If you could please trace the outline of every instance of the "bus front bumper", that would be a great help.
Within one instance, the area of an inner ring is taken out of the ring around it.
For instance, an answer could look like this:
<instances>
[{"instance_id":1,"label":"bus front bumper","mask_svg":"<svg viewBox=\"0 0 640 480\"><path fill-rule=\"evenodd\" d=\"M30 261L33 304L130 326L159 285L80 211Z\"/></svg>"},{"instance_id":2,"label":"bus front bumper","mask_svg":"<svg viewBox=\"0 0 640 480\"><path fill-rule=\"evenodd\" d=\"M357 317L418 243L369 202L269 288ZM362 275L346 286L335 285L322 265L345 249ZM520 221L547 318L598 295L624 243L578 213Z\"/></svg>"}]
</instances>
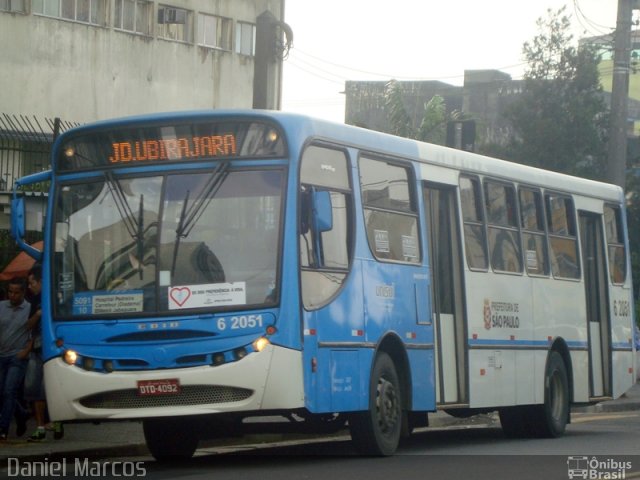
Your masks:
<instances>
[{"instance_id":1,"label":"bus front bumper","mask_svg":"<svg viewBox=\"0 0 640 480\"><path fill-rule=\"evenodd\" d=\"M304 406L304 396L301 352L269 344L263 351L253 353L238 361L218 366L206 366L148 371L116 371L109 373L92 372L66 363L60 358L55 358L44 364L45 386L50 417L54 421L146 418L150 417L206 414L299 408ZM172 386L171 391L148 392L164 382ZM139 388L140 385L152 385L147 388Z\"/></svg>"}]
</instances>

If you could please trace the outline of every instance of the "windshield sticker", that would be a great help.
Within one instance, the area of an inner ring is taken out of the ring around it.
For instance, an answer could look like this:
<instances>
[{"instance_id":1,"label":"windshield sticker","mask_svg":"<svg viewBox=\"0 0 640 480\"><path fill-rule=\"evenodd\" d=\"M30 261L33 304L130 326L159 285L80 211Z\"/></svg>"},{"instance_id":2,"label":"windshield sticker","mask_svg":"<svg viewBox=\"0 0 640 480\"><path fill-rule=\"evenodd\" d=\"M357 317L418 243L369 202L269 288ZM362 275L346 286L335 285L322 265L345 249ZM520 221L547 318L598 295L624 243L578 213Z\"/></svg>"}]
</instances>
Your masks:
<instances>
[{"instance_id":1,"label":"windshield sticker","mask_svg":"<svg viewBox=\"0 0 640 480\"><path fill-rule=\"evenodd\" d=\"M184 286L174 286L168 288L168 302L170 310L210 307L229 305L241 305L246 304L246 282L235 282L233 283L227 283L207 284Z\"/></svg>"},{"instance_id":2,"label":"windshield sticker","mask_svg":"<svg viewBox=\"0 0 640 480\"><path fill-rule=\"evenodd\" d=\"M143 291L130 291L116 293L108 292L84 292L75 294L73 300L73 307L72 311L73 315L103 314L143 312Z\"/></svg>"}]
</instances>

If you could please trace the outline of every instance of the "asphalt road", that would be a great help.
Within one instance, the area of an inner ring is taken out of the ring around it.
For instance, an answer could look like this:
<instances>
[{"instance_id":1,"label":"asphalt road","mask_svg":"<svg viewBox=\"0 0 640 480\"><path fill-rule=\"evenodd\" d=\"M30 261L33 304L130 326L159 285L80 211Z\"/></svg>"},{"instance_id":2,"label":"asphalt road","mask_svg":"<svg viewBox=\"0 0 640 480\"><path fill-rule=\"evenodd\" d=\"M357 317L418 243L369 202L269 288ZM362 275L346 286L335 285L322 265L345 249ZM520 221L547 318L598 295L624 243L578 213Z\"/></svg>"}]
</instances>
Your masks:
<instances>
[{"instance_id":1,"label":"asphalt road","mask_svg":"<svg viewBox=\"0 0 640 480\"><path fill-rule=\"evenodd\" d=\"M56 459L38 466L16 461L0 472L0 477L17 478L130 478L208 480L238 479L275 480L321 479L326 480L358 480L469 479L480 480L523 479L568 479L570 470L579 478L620 479L640 479L640 411L576 414L565 435L557 439L506 439L498 425L475 427L452 427L419 431L402 444L396 456L385 458L365 458L356 456L346 436L330 441L293 442L275 446L200 449L194 458L183 464L158 464L150 457L128 457L103 459L81 458Z\"/></svg>"}]
</instances>

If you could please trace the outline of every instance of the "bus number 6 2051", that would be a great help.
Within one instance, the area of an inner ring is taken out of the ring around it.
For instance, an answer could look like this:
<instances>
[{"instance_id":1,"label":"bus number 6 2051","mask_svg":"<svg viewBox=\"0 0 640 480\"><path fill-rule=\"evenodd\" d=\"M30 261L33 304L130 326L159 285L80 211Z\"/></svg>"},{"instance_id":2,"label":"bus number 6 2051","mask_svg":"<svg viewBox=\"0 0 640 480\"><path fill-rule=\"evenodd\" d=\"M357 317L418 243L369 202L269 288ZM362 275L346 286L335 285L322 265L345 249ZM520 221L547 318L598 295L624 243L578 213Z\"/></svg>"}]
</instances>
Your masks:
<instances>
[{"instance_id":1,"label":"bus number 6 2051","mask_svg":"<svg viewBox=\"0 0 640 480\"><path fill-rule=\"evenodd\" d=\"M234 316L229 318L221 317L217 319L217 326L218 330L223 331L229 328L232 330L261 327L263 326L263 316L259 314L255 315L248 315Z\"/></svg>"}]
</instances>

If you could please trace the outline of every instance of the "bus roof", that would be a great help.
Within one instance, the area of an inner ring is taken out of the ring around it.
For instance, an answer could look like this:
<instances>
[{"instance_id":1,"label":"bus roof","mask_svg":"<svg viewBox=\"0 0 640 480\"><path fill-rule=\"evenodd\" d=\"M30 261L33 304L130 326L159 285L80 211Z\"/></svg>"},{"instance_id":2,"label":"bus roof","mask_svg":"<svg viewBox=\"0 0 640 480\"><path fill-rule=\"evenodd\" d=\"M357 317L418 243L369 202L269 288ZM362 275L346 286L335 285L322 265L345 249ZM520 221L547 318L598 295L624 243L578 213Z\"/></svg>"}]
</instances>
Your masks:
<instances>
[{"instance_id":1,"label":"bus roof","mask_svg":"<svg viewBox=\"0 0 640 480\"><path fill-rule=\"evenodd\" d=\"M67 136L115 127L132 126L138 123L199 120L210 118L225 118L252 117L258 119L270 119L279 123L286 129L289 144L294 140L300 146L311 137L384 155L406 158L426 164L431 164L463 171L471 174L488 175L506 180L600 198L618 203L623 201L623 190L618 186L533 167L495 158L442 146L416 141L358 127L314 118L300 114L276 111L235 109L233 110L208 110L169 112L112 119L87 124L70 130L61 135L57 142L63 141Z\"/></svg>"}]
</instances>

